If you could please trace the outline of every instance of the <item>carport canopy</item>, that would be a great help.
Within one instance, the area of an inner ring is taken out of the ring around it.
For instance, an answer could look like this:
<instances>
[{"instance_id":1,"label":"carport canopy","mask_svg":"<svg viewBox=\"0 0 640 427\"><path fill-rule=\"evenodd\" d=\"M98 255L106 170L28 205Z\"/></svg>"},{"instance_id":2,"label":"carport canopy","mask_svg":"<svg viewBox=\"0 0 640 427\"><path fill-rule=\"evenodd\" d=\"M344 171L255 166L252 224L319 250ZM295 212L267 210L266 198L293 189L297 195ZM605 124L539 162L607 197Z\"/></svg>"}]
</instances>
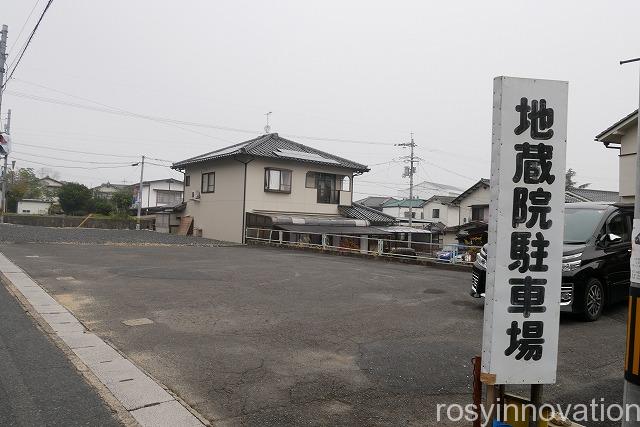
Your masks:
<instances>
[{"instance_id":1,"label":"carport canopy","mask_svg":"<svg viewBox=\"0 0 640 427\"><path fill-rule=\"evenodd\" d=\"M279 224L278 224L274 227L287 231L299 233L335 234L340 235L389 235L393 232L383 230L379 227L365 226L346 226L314 225Z\"/></svg>"}]
</instances>

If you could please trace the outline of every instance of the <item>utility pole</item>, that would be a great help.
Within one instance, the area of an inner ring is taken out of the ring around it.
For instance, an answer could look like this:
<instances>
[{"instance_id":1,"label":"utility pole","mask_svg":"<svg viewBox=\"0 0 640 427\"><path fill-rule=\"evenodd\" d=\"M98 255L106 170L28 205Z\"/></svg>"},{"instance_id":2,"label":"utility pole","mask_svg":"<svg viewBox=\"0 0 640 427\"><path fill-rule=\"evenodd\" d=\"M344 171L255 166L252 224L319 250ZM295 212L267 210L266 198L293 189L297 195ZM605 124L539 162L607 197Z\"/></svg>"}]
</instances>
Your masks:
<instances>
[{"instance_id":1,"label":"utility pole","mask_svg":"<svg viewBox=\"0 0 640 427\"><path fill-rule=\"evenodd\" d=\"M0 33L0 118L2 115L2 98L5 75L6 53L8 26L3 23ZM2 212L0 218L0 223L4 223L4 217L6 210L6 188L7 166L7 153L4 153L4 166L2 172Z\"/></svg>"},{"instance_id":2,"label":"utility pole","mask_svg":"<svg viewBox=\"0 0 640 427\"><path fill-rule=\"evenodd\" d=\"M145 157L146 156L142 155L140 166L141 166L140 177L138 192L138 198L137 217L136 230L140 230L141 220L142 199L143 183L144 165Z\"/></svg>"},{"instance_id":3,"label":"utility pole","mask_svg":"<svg viewBox=\"0 0 640 427\"><path fill-rule=\"evenodd\" d=\"M414 164L417 162L414 155L414 148L417 146L414 142L413 133L411 133L411 143L406 143L394 144L397 146L410 147L410 155L408 160L410 165L407 169L405 166L405 172L402 177L409 177L410 181L409 194L409 227L412 228L413 222L413 186L415 170ZM411 247L412 235L411 231L408 234L408 246Z\"/></svg>"},{"instance_id":4,"label":"utility pole","mask_svg":"<svg viewBox=\"0 0 640 427\"><path fill-rule=\"evenodd\" d=\"M625 377L623 403L623 414L632 405L640 405L640 380L630 367L634 365L634 361L640 360L640 354L630 353L632 348L638 348L638 344L634 342L638 333L636 330L632 336L630 327L633 323L638 324L636 320L640 315L640 307L636 307L635 311L630 310L627 322L627 353L625 359ZM632 238L635 238L637 230L635 224L637 220L640 220L640 110L637 122L637 139L636 162L635 192L634 213L634 224ZM640 295L640 285L637 274L637 267L634 267L634 259L640 257L636 252L637 245L632 244L631 267L631 280L629 294L629 304L632 305L633 300L637 300ZM636 427L640 426L640 421L623 419L622 427ZM640 61L640 57L628 60L620 61L620 65L628 63ZM639 108L640 106L640 85L639 87ZM631 317L635 314L635 320Z\"/></svg>"},{"instance_id":5,"label":"utility pole","mask_svg":"<svg viewBox=\"0 0 640 427\"><path fill-rule=\"evenodd\" d=\"M0 112L1 114L2 98L3 88L5 75L6 51L8 30L8 26L3 23L0 33Z\"/></svg>"},{"instance_id":6,"label":"utility pole","mask_svg":"<svg viewBox=\"0 0 640 427\"><path fill-rule=\"evenodd\" d=\"M2 223L4 223L4 215L6 212L7 207L6 198L7 189L8 173L8 153L5 153L4 157L4 161L2 177L2 185L1 189L2 195ZM5 127L5 134L10 135L11 112L10 108L7 113L7 119Z\"/></svg>"}]
</instances>

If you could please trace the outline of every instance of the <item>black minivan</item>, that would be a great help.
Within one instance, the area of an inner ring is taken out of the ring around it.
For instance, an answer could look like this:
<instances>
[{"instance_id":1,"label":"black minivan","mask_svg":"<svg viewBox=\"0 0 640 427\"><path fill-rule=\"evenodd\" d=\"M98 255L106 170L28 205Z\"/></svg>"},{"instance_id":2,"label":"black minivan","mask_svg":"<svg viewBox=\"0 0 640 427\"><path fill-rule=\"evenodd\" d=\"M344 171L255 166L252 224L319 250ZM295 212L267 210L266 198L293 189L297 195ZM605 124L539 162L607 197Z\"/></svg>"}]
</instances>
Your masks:
<instances>
[{"instance_id":1,"label":"black minivan","mask_svg":"<svg viewBox=\"0 0 640 427\"><path fill-rule=\"evenodd\" d=\"M594 321L600 317L604 305L627 299L630 282L630 264L633 211L633 205L590 202L565 204L565 223L562 267L561 310L582 314L585 320ZM484 297L486 276L486 244L479 253L473 266L471 296L478 298Z\"/></svg>"}]
</instances>

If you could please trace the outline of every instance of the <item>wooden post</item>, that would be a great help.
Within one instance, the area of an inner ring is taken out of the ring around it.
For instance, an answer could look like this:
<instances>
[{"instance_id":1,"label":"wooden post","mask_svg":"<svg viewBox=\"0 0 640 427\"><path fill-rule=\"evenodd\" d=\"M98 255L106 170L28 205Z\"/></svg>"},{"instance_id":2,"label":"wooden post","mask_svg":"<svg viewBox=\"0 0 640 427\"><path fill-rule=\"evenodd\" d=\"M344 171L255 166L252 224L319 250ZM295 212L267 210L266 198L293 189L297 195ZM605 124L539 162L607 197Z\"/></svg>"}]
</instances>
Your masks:
<instances>
[{"instance_id":1,"label":"wooden post","mask_svg":"<svg viewBox=\"0 0 640 427\"><path fill-rule=\"evenodd\" d=\"M531 394L530 399L535 408L534 411L535 413L531 414L531 417L529 423L529 427L538 427L538 422L537 418L538 412L542 404L542 400L543 386L542 384L531 384Z\"/></svg>"}]
</instances>

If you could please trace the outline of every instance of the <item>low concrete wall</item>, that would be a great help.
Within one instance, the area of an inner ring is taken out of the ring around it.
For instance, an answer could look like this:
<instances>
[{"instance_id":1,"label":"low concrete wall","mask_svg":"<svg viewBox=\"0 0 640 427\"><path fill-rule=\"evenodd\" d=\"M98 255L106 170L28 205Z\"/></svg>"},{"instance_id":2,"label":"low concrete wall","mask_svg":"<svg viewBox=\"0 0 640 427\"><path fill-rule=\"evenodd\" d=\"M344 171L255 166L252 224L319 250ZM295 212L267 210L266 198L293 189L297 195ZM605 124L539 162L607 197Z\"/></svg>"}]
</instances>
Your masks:
<instances>
[{"instance_id":1,"label":"low concrete wall","mask_svg":"<svg viewBox=\"0 0 640 427\"><path fill-rule=\"evenodd\" d=\"M55 215L46 216L36 215L12 215L6 214L4 222L13 224L35 226L52 227L56 227L60 228L65 227L78 227L86 217ZM124 219L96 218L89 218L82 226L82 228L119 229L136 229L136 220ZM141 229L154 229L154 219L144 218L141 221Z\"/></svg>"},{"instance_id":2,"label":"low concrete wall","mask_svg":"<svg viewBox=\"0 0 640 427\"><path fill-rule=\"evenodd\" d=\"M370 254L351 251L340 251L324 250L320 247L299 246L291 245L281 245L276 242L267 242L251 240L249 239L246 244L251 245L268 246L294 250L308 251L330 255L354 257L373 259L381 261L400 263L414 264L444 269L448 270L472 272L472 264L463 264L459 263L455 264L433 260L417 259L409 257L403 257L381 256Z\"/></svg>"}]
</instances>

